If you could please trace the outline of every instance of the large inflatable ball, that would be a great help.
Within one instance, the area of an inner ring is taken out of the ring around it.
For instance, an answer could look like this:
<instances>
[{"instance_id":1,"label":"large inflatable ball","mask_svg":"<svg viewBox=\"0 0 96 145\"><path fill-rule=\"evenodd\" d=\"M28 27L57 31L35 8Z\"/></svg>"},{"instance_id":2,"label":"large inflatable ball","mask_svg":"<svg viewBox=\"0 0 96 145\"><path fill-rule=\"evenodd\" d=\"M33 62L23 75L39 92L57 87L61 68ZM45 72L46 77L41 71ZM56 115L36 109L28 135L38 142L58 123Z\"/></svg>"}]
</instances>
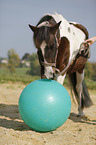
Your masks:
<instances>
[{"instance_id":1,"label":"large inflatable ball","mask_svg":"<svg viewBox=\"0 0 96 145\"><path fill-rule=\"evenodd\" d=\"M62 85L55 81L53 80L41 79L33 82L26 86L22 92L19 99L19 112L21 117L26 124L33 129L40 132L46 132L54 130L64 124L67 119L68 119L71 109L71 100L69 95L66 89Z\"/></svg>"}]
</instances>

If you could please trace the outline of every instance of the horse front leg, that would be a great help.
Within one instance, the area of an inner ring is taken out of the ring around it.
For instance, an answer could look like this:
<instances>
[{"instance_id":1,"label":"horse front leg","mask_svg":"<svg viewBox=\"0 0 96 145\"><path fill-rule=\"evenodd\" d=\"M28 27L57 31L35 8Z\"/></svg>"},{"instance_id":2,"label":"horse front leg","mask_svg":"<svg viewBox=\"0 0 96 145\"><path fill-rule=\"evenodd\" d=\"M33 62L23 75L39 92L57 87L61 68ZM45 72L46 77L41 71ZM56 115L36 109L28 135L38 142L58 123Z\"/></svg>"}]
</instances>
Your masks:
<instances>
[{"instance_id":1,"label":"horse front leg","mask_svg":"<svg viewBox=\"0 0 96 145\"><path fill-rule=\"evenodd\" d=\"M83 95L82 88L82 83L84 79L84 70L82 74L81 74L78 72L76 72L76 79L77 77L76 81L77 79L76 88L79 99L78 102L79 103L78 106L78 112L79 110L78 116L84 116L85 114L83 112L84 106L83 102L83 98L81 97L83 97L82 93Z\"/></svg>"},{"instance_id":2,"label":"horse front leg","mask_svg":"<svg viewBox=\"0 0 96 145\"><path fill-rule=\"evenodd\" d=\"M62 75L60 75L55 78L56 81L63 85L63 84L66 74Z\"/></svg>"}]
</instances>

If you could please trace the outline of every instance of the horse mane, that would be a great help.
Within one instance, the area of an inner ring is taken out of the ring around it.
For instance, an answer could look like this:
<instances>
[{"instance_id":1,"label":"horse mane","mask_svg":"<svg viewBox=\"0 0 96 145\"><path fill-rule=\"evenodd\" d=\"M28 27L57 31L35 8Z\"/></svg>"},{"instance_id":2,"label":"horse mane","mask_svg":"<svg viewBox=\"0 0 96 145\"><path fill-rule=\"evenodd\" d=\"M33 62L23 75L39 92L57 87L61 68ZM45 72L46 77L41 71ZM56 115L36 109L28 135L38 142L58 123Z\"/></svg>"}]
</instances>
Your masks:
<instances>
[{"instance_id":1,"label":"horse mane","mask_svg":"<svg viewBox=\"0 0 96 145\"><path fill-rule=\"evenodd\" d=\"M37 24L36 26L37 26L43 22L48 21L49 23L54 25L55 23L56 25L56 22L53 17L49 15L44 15L46 16L43 16Z\"/></svg>"}]
</instances>

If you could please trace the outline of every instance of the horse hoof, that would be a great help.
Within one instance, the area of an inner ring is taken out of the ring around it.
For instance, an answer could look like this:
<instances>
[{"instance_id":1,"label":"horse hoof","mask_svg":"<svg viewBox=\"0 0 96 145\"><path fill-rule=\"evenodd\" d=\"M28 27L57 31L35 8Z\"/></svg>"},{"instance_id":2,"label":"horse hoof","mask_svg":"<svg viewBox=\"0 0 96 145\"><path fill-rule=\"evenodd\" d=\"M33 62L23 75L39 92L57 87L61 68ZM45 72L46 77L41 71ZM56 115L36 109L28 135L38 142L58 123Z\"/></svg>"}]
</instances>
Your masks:
<instances>
[{"instance_id":1,"label":"horse hoof","mask_svg":"<svg viewBox=\"0 0 96 145\"><path fill-rule=\"evenodd\" d=\"M83 112L82 113L78 113L77 117L84 117L85 115Z\"/></svg>"}]
</instances>

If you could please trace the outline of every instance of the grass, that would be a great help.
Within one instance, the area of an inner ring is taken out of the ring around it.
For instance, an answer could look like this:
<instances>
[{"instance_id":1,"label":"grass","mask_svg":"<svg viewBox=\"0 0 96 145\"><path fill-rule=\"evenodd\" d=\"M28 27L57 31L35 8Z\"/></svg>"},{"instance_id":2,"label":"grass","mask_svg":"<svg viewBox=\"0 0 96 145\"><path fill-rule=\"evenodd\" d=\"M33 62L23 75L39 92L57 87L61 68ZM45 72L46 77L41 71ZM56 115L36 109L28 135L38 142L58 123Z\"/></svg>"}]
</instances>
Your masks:
<instances>
[{"instance_id":1,"label":"grass","mask_svg":"<svg viewBox=\"0 0 96 145\"><path fill-rule=\"evenodd\" d=\"M29 83L35 80L41 78L38 76L34 76L26 75L26 72L30 69L28 68L16 68L16 72L14 73L10 73L5 69L0 69L0 83L5 83L9 81L14 82L18 82Z\"/></svg>"},{"instance_id":2,"label":"grass","mask_svg":"<svg viewBox=\"0 0 96 145\"><path fill-rule=\"evenodd\" d=\"M26 75L26 72L31 68L25 67L27 68L16 68L16 72L12 74L8 72L6 68L4 69L0 69L0 83L5 83L10 81L13 82L20 82L28 84L29 83L35 80L40 79L40 76L34 76ZM88 80L90 79L85 79L85 81L87 85L88 89L92 90L96 90L96 81ZM69 86L68 82L65 78L65 80L64 84L67 86Z\"/></svg>"},{"instance_id":3,"label":"grass","mask_svg":"<svg viewBox=\"0 0 96 145\"><path fill-rule=\"evenodd\" d=\"M95 90L96 92L96 81L93 81L89 79L85 79L85 81L87 85L88 88L92 90Z\"/></svg>"}]
</instances>

